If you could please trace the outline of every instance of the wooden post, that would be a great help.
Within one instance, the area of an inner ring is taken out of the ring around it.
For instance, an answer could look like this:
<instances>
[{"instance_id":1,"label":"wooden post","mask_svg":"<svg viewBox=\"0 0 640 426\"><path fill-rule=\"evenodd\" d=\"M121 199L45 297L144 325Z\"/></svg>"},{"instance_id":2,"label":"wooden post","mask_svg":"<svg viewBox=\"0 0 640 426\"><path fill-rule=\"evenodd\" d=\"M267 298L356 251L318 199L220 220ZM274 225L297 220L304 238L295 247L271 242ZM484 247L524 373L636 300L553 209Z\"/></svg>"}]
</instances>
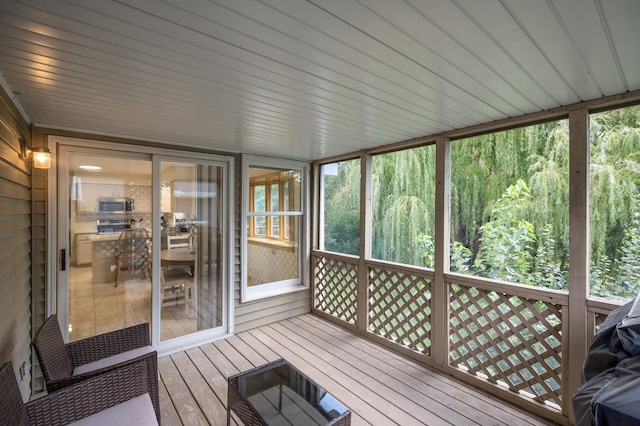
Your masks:
<instances>
[{"instance_id":1,"label":"wooden post","mask_svg":"<svg viewBox=\"0 0 640 426\"><path fill-rule=\"evenodd\" d=\"M366 262L371 256L372 228L371 191L372 157L370 154L363 154L360 158L361 163L360 212L360 231L359 252L357 296L357 326L359 331L364 332L368 330L368 273Z\"/></svg>"},{"instance_id":2,"label":"wooden post","mask_svg":"<svg viewBox=\"0 0 640 426\"><path fill-rule=\"evenodd\" d=\"M572 394L578 389L583 363L586 357L588 343L587 338L587 302L589 283L589 254L590 240L589 199L588 187L589 183L589 116L587 108L570 112L569 119L570 136L569 175L569 219L570 235L569 254L570 258L569 267L569 285L568 318L563 318L570 326L562 328L569 333L563 337L563 400L564 404L563 411L568 414L572 423L575 421L571 405Z\"/></svg>"},{"instance_id":3,"label":"wooden post","mask_svg":"<svg viewBox=\"0 0 640 426\"><path fill-rule=\"evenodd\" d=\"M449 314L450 308L448 287L445 281L444 274L449 272L450 215L450 176L451 172L450 141L446 138L436 138L436 177L435 200L435 233L434 237L435 249L434 261L435 277L432 286L431 311L431 355L435 365L444 366L448 365L449 343Z\"/></svg>"}]
</instances>

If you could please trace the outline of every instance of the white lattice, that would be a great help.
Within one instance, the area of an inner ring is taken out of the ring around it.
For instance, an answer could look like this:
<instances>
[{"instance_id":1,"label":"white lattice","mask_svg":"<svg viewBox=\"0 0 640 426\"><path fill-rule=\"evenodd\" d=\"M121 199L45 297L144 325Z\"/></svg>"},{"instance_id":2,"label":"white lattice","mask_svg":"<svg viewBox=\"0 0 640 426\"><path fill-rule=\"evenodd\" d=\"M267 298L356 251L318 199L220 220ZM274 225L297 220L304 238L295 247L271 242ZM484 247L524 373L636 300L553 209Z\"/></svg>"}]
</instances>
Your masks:
<instances>
[{"instance_id":1,"label":"white lattice","mask_svg":"<svg viewBox=\"0 0 640 426\"><path fill-rule=\"evenodd\" d=\"M524 396L558 409L562 406L561 383L562 342L561 329L562 314L560 305L523 298L456 284L451 284L451 297L450 362L452 366L518 393Z\"/></svg>"},{"instance_id":2,"label":"white lattice","mask_svg":"<svg viewBox=\"0 0 640 426\"><path fill-rule=\"evenodd\" d=\"M431 281L427 279L406 273L378 268L372 268L369 273L369 331L397 343L419 352L429 355L431 322L430 318L431 310L430 302L431 296Z\"/></svg>"}]
</instances>

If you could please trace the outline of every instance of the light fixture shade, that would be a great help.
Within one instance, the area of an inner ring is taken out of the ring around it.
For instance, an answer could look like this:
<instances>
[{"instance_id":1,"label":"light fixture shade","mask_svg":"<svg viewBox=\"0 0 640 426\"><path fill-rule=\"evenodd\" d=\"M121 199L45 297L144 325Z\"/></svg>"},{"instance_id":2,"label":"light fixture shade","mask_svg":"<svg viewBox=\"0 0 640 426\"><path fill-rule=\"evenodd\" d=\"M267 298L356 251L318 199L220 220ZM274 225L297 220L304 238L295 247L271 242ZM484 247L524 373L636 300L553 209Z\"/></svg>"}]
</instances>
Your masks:
<instances>
[{"instance_id":1,"label":"light fixture shade","mask_svg":"<svg viewBox=\"0 0 640 426\"><path fill-rule=\"evenodd\" d=\"M35 168L44 169L49 169L51 166L51 154L48 148L40 147L36 147L32 149L33 160L33 164Z\"/></svg>"}]
</instances>

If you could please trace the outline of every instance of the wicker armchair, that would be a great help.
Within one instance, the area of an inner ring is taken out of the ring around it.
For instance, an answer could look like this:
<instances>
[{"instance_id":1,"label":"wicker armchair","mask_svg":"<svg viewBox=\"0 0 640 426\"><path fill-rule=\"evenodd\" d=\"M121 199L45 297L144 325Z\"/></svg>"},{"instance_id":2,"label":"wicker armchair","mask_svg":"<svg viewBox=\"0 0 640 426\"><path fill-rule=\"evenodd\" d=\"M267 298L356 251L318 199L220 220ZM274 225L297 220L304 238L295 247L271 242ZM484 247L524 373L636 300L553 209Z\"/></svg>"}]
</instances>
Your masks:
<instances>
[{"instance_id":1,"label":"wicker armchair","mask_svg":"<svg viewBox=\"0 0 640 426\"><path fill-rule=\"evenodd\" d=\"M32 344L35 350L43 372L47 391L52 392L112 370L126 364L142 361L147 364L147 386L159 423L160 419L157 361L157 353L150 345L149 324L145 323L66 344L64 342L56 315L48 318L35 335Z\"/></svg>"},{"instance_id":2,"label":"wicker armchair","mask_svg":"<svg viewBox=\"0 0 640 426\"><path fill-rule=\"evenodd\" d=\"M148 425L159 424L159 420L153 416L154 411L149 397L147 385L147 364L142 361L122 366L102 375L84 381L23 404L22 398L11 361L0 366L0 424L13 425L41 425L52 426L65 425L77 421L88 425L111 424L143 424Z\"/></svg>"}]
</instances>

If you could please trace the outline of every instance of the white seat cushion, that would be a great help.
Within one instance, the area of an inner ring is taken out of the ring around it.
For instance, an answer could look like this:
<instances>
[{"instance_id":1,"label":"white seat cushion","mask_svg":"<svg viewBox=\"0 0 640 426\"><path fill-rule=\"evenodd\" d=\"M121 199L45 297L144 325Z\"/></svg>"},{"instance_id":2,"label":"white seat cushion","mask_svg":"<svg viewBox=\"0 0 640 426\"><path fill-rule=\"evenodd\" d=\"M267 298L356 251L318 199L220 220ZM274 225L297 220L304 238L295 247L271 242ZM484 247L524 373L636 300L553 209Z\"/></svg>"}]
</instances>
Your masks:
<instances>
[{"instance_id":1,"label":"white seat cushion","mask_svg":"<svg viewBox=\"0 0 640 426\"><path fill-rule=\"evenodd\" d=\"M151 345L128 351L79 366L74 369L73 375L77 375L115 365L138 357L154 351Z\"/></svg>"},{"instance_id":2,"label":"white seat cushion","mask_svg":"<svg viewBox=\"0 0 640 426\"><path fill-rule=\"evenodd\" d=\"M121 426L136 425L158 425L153 406L149 394L147 393L107 409L75 422L70 425L79 426L109 426L116 425Z\"/></svg>"}]
</instances>

